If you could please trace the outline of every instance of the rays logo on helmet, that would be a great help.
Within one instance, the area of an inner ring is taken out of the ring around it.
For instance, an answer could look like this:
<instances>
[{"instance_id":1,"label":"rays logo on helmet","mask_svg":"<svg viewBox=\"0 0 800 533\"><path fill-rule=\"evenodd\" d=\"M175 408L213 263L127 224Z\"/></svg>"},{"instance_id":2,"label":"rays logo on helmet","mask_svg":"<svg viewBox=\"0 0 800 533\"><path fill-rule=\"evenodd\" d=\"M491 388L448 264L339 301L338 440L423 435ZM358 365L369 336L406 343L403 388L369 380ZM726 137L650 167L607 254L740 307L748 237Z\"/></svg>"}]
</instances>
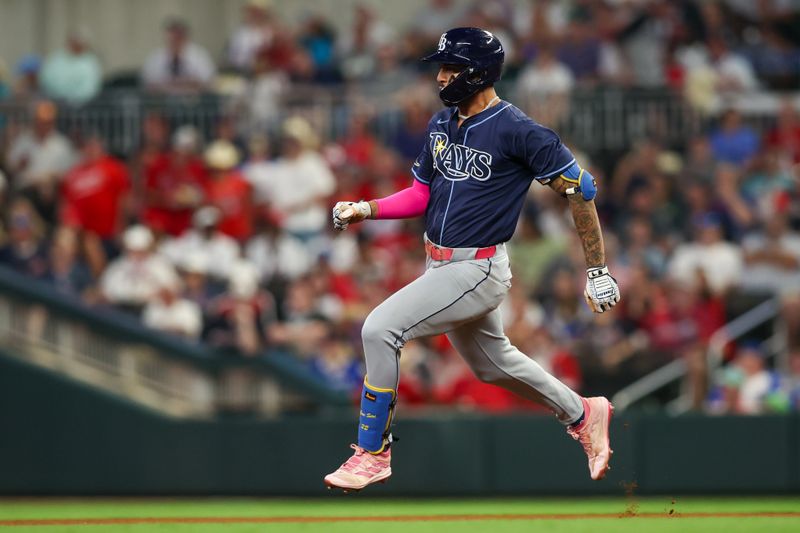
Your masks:
<instances>
[{"instance_id":1,"label":"rays logo on helmet","mask_svg":"<svg viewBox=\"0 0 800 533\"><path fill-rule=\"evenodd\" d=\"M441 36L437 47L437 51L422 58L422 61L444 64L457 64L465 67L453 80L439 91L439 97L447 106L454 106L478 91L495 83L501 78L502 68L505 57L505 52L497 37L485 30L477 28L462 27L449 30Z\"/></svg>"},{"instance_id":2,"label":"rays logo on helmet","mask_svg":"<svg viewBox=\"0 0 800 533\"><path fill-rule=\"evenodd\" d=\"M481 181L487 181L491 176L491 169L492 155L488 153L463 145L450 143L447 134L442 132L433 132L429 134L431 139L430 146L435 168L441 172L445 178L451 181L461 181L471 178Z\"/></svg>"},{"instance_id":3,"label":"rays logo on helmet","mask_svg":"<svg viewBox=\"0 0 800 533\"><path fill-rule=\"evenodd\" d=\"M447 42L446 33L443 33L438 44L438 51L441 52L445 50Z\"/></svg>"}]
</instances>

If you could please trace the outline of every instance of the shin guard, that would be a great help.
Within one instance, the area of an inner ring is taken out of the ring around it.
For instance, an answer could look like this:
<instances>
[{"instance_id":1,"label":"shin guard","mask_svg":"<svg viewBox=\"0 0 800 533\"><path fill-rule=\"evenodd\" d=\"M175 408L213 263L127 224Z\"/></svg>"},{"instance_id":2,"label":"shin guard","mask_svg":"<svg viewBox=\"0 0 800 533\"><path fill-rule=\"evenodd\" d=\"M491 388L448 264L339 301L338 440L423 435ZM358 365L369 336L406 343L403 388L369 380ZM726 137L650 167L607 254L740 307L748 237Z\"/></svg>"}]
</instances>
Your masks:
<instances>
[{"instance_id":1,"label":"shin guard","mask_svg":"<svg viewBox=\"0 0 800 533\"><path fill-rule=\"evenodd\" d=\"M365 377L362 391L358 437L358 446L373 454L377 454L384 451L389 441L390 435L390 430L396 398L396 391L392 389L384 389L371 386Z\"/></svg>"}]
</instances>

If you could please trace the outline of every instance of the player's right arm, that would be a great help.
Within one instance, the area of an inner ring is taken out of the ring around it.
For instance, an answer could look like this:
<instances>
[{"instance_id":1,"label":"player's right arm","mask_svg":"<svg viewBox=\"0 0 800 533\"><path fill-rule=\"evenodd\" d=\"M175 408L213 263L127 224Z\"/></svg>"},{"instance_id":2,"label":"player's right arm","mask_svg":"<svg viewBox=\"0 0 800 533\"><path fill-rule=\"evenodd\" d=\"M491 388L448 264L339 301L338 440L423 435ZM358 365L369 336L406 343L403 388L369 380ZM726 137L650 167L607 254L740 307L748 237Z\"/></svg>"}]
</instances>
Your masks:
<instances>
[{"instance_id":1,"label":"player's right arm","mask_svg":"<svg viewBox=\"0 0 800 533\"><path fill-rule=\"evenodd\" d=\"M350 223L356 223L369 218L374 219L391 219L414 218L424 214L430 197L430 187L416 179L412 186L384 198L375 200L356 202L337 202L333 209L333 218L334 228L338 230L345 230Z\"/></svg>"},{"instance_id":2,"label":"player's right arm","mask_svg":"<svg viewBox=\"0 0 800 533\"><path fill-rule=\"evenodd\" d=\"M334 228L341 231L347 229L349 224L359 222L369 218L374 219L393 219L414 218L425 214L430 197L430 183L434 174L434 168L430 145L426 142L420 154L414 163L411 169L414 179L412 186L402 190L387 197L375 200L355 202L337 202L333 209L333 218ZM429 124L429 129L433 120Z\"/></svg>"}]
</instances>

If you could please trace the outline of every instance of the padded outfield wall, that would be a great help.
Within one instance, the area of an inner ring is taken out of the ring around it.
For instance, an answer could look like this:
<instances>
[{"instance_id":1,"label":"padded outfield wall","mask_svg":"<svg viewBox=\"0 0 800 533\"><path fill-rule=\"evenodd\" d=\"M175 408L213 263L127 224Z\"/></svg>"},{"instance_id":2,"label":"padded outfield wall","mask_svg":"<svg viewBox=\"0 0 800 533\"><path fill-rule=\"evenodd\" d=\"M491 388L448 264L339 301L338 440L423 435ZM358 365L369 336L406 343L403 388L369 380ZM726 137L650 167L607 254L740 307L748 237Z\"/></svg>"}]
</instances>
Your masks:
<instances>
[{"instance_id":1,"label":"padded outfield wall","mask_svg":"<svg viewBox=\"0 0 800 533\"><path fill-rule=\"evenodd\" d=\"M187 421L167 418L12 359L0 357L0 495L241 495L323 495L322 475L338 465L350 452L347 446L355 436L355 414L287 418L267 421ZM396 432L402 439L396 446L392 481L369 492L375 495L587 494L656 493L800 493L800 417L680 417L627 413L615 417L612 432L615 453L608 479L591 483L581 449L551 417L521 416L505 417L446 414L412 418L400 412Z\"/></svg>"}]
</instances>

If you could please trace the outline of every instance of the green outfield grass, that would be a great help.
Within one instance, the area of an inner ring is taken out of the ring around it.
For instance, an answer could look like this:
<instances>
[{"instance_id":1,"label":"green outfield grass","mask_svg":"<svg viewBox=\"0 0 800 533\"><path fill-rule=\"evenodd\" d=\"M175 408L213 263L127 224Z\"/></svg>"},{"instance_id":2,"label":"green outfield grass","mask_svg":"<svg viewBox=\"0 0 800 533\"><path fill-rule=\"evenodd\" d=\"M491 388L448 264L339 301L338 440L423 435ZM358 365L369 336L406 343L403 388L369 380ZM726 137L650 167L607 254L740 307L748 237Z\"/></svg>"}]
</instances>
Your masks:
<instances>
[{"instance_id":1,"label":"green outfield grass","mask_svg":"<svg viewBox=\"0 0 800 533\"><path fill-rule=\"evenodd\" d=\"M690 497L550 499L546 498L407 500L370 499L361 495L335 495L327 498L315 499L27 499L0 499L0 528L16 532L149 532L160 533L183 532L278 532L387 533L396 532L427 533L452 531L463 532L549 532L560 533L589 532L705 532L800 532L800 497L752 498L708 498ZM61 524L19 525L10 523L19 520L64 520ZM68 522L86 519L95 523L81 524ZM109 522L117 519L131 519L131 523ZM794 516L767 516L768 513L781 513ZM365 517L376 517L369 521L357 521ZM193 522L179 523L178 519L189 519Z\"/></svg>"}]
</instances>

